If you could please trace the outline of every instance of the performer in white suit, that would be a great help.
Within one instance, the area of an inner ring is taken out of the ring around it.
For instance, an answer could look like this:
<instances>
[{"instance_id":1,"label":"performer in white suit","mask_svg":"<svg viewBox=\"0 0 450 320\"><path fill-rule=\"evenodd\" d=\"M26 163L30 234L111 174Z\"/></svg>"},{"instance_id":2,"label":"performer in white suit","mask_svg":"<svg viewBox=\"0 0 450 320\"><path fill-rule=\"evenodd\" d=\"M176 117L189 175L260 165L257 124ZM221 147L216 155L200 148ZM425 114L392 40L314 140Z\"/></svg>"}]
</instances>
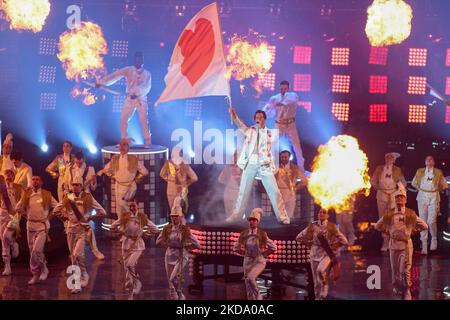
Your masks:
<instances>
[{"instance_id":1,"label":"performer in white suit","mask_svg":"<svg viewBox=\"0 0 450 320\"><path fill-rule=\"evenodd\" d=\"M63 188L64 177L66 169L70 166L73 161L73 156L71 152L73 144L69 141L64 141L63 146L63 153L56 156L54 160L47 166L46 171L50 174L53 179L58 179L57 189L58 195L58 201L62 201L64 195Z\"/></svg>"},{"instance_id":2,"label":"performer in white suit","mask_svg":"<svg viewBox=\"0 0 450 320\"><path fill-rule=\"evenodd\" d=\"M269 101L263 109L269 117L275 116L276 127L279 131L280 137L285 136L290 142L293 148L296 157L297 165L304 171L304 159L296 124L295 119L298 106L298 95L294 92L289 92L290 83L285 80L280 83L280 93L271 97Z\"/></svg>"},{"instance_id":3,"label":"performer in white suit","mask_svg":"<svg viewBox=\"0 0 450 320\"><path fill-rule=\"evenodd\" d=\"M296 236L296 241L311 246L310 253L310 260L314 284L315 296L318 301L326 298L328 294L330 271L333 269L335 281L339 277L340 271L340 267L337 259L339 256L339 248L348 244L348 242L344 235L340 232L334 223L328 221L329 215L325 209L320 209L318 216L318 220L312 223L305 229Z\"/></svg>"},{"instance_id":4,"label":"performer in white suit","mask_svg":"<svg viewBox=\"0 0 450 320\"><path fill-rule=\"evenodd\" d=\"M427 156L425 162L426 167L418 169L412 182L413 187L419 190L417 197L419 215L423 220L427 222L432 238L431 241L430 250L436 250L438 245L437 238L437 217L440 212L440 192L447 189L448 185L442 171L436 168L434 158L431 156ZM428 252L428 230L421 231L422 254L426 255Z\"/></svg>"},{"instance_id":5,"label":"performer in white suit","mask_svg":"<svg viewBox=\"0 0 450 320\"><path fill-rule=\"evenodd\" d=\"M12 161L14 164L14 168L16 172L15 179L14 183L19 184L25 189L33 187L32 186L32 176L33 176L31 167L23 161L23 156L21 152L14 152L12 155Z\"/></svg>"},{"instance_id":6,"label":"performer in white suit","mask_svg":"<svg viewBox=\"0 0 450 320\"><path fill-rule=\"evenodd\" d=\"M119 220L122 214L129 211L127 203L128 200L134 198L137 190L137 184L142 180L144 176L148 175L148 171L138 160L137 156L128 154L129 149L130 147L128 139L121 139L119 146L120 154L114 155L110 161L99 174L104 173L115 181L116 212Z\"/></svg>"},{"instance_id":7,"label":"performer in white suit","mask_svg":"<svg viewBox=\"0 0 450 320\"><path fill-rule=\"evenodd\" d=\"M10 168L14 168L14 165L11 159L12 150L13 144L13 137L11 133L8 133L2 145L2 153L0 156L0 176L3 175L5 170Z\"/></svg>"},{"instance_id":8,"label":"performer in white suit","mask_svg":"<svg viewBox=\"0 0 450 320\"><path fill-rule=\"evenodd\" d=\"M249 300L262 300L256 281L257 277L263 272L266 266L266 257L277 251L277 247L273 241L268 237L267 233L259 228L259 223L261 219L262 209L260 208L254 208L248 218L248 229L241 232L237 242L234 244L234 251L244 256L243 269L244 267L244 276L248 301Z\"/></svg>"},{"instance_id":9,"label":"performer in white suit","mask_svg":"<svg viewBox=\"0 0 450 320\"><path fill-rule=\"evenodd\" d=\"M104 86L109 86L115 83L125 77L127 81L127 97L124 104L121 116L121 138L126 138L127 136L128 123L136 110L137 110L145 141L145 146L151 146L151 137L148 122L148 109L147 96L151 89L151 73L143 68L144 60L143 52L136 52L134 59L134 66L125 67L110 74L97 82L97 86L106 85Z\"/></svg>"},{"instance_id":10,"label":"performer in white suit","mask_svg":"<svg viewBox=\"0 0 450 320\"><path fill-rule=\"evenodd\" d=\"M413 243L411 237L412 234L423 230L427 232L428 227L425 221L418 217L414 211L406 207L407 194L403 185L399 182L399 188L394 194L396 204L395 208L388 211L377 223L375 227L378 231L385 233L389 233L390 237L389 246L393 288L394 294L401 294L403 299L407 300L411 300L411 294L410 289L412 284L411 279L411 272L413 253Z\"/></svg>"},{"instance_id":11,"label":"performer in white suit","mask_svg":"<svg viewBox=\"0 0 450 320\"><path fill-rule=\"evenodd\" d=\"M265 126L266 120L266 115L264 111L260 110L256 111L254 117L256 125L249 128L239 119L234 109L230 108L229 112L236 125L244 132L246 136L237 165L243 170L237 202L232 216L226 219L229 222L242 219L248 202L255 177L259 172L264 187L269 197L276 216L278 221L283 224L289 224L290 220L287 214L283 200L274 175L276 171L271 150L272 134L270 130Z\"/></svg>"}]
</instances>

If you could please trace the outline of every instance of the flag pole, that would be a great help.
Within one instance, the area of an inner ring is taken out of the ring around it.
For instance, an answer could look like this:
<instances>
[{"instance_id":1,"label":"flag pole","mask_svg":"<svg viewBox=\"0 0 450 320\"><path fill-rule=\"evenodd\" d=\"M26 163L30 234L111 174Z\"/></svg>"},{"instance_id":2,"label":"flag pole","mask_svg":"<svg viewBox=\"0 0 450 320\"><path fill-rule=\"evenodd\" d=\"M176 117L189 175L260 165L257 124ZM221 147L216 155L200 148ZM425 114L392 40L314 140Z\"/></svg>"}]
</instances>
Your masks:
<instances>
[{"instance_id":1,"label":"flag pole","mask_svg":"<svg viewBox=\"0 0 450 320\"><path fill-rule=\"evenodd\" d=\"M227 67L226 62L226 57L224 44L222 34L222 29L221 18L219 14L217 3L216 1L215 3L217 14L219 25L219 30L222 42L222 48L225 64L225 75L227 79L227 82L229 95L225 97L226 102L227 102L228 108L229 110L232 106L231 91L230 80L227 76L226 67ZM233 124L232 118L230 113L230 123Z\"/></svg>"}]
</instances>

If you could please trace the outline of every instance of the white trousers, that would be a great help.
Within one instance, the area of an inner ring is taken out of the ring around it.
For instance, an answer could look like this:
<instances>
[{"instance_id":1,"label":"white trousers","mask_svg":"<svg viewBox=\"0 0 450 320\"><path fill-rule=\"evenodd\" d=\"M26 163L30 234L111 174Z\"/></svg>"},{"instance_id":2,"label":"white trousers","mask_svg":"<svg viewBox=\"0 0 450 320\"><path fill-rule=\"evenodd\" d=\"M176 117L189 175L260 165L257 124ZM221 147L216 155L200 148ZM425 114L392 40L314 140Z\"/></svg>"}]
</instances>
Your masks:
<instances>
[{"instance_id":1,"label":"white trousers","mask_svg":"<svg viewBox=\"0 0 450 320\"><path fill-rule=\"evenodd\" d=\"M297 165L302 169L304 169L304 159L302 150L298 133L297 127L295 122L294 122L290 124L276 124L276 127L279 131L279 136L280 138L284 136L284 137L288 139L293 148L294 153L297 161Z\"/></svg>"},{"instance_id":2,"label":"white trousers","mask_svg":"<svg viewBox=\"0 0 450 320\"><path fill-rule=\"evenodd\" d=\"M248 300L263 300L263 299L259 291L256 280L259 275L265 270L266 264L266 260L264 259L259 259L262 261L259 261L253 265L249 271L248 270L247 275L245 278L245 282L247 297ZM244 259L244 269L246 268L246 264Z\"/></svg>"},{"instance_id":3,"label":"white trousers","mask_svg":"<svg viewBox=\"0 0 450 320\"><path fill-rule=\"evenodd\" d=\"M0 223L0 237L2 248L2 255L3 261L5 264L9 264L11 259L11 253L12 245L15 241L14 234L15 230L10 228L8 228L9 221L4 221Z\"/></svg>"},{"instance_id":4,"label":"white trousers","mask_svg":"<svg viewBox=\"0 0 450 320\"><path fill-rule=\"evenodd\" d=\"M324 258L319 261L315 261L311 259L311 266L313 279L314 283L314 287L315 295L316 299L325 299L328 294L328 280L329 276L331 259L326 255Z\"/></svg>"},{"instance_id":5,"label":"white trousers","mask_svg":"<svg viewBox=\"0 0 450 320\"><path fill-rule=\"evenodd\" d=\"M397 289L401 290L404 284L406 290L411 287L411 271L413 252L413 247L412 240L409 240L407 246L407 250L390 250L390 259L392 275L392 280L393 286Z\"/></svg>"},{"instance_id":6,"label":"white trousers","mask_svg":"<svg viewBox=\"0 0 450 320\"><path fill-rule=\"evenodd\" d=\"M30 253L30 269L33 276L39 276L46 266L44 251L44 247L47 240L47 236L45 230L37 231L33 231L27 230L27 240Z\"/></svg>"},{"instance_id":7,"label":"white trousers","mask_svg":"<svg viewBox=\"0 0 450 320\"><path fill-rule=\"evenodd\" d=\"M260 164L252 164L248 163L245 169L243 170L241 179L239 193L233 215L237 217L242 218L250 197L254 181L260 167ZM262 183L268 195L278 221L285 221L289 222L289 218L287 215L284 202L276 181L275 176L272 173L261 175Z\"/></svg>"},{"instance_id":8,"label":"white trousers","mask_svg":"<svg viewBox=\"0 0 450 320\"><path fill-rule=\"evenodd\" d=\"M427 223L429 230L425 230L420 233L421 235L420 237L422 242L428 242L428 233L431 233L432 240L437 240L437 212L436 208L437 204L437 197L434 195L419 195L418 200L418 206L419 216Z\"/></svg>"},{"instance_id":9,"label":"white trousers","mask_svg":"<svg viewBox=\"0 0 450 320\"><path fill-rule=\"evenodd\" d=\"M145 141L150 141L150 134L148 122L148 107L147 100L138 98L134 100L128 97L125 101L121 115L120 123L121 125L121 138L127 138L128 123L133 116L135 111L137 110L139 119L143 133Z\"/></svg>"},{"instance_id":10,"label":"white trousers","mask_svg":"<svg viewBox=\"0 0 450 320\"><path fill-rule=\"evenodd\" d=\"M139 259L143 252L143 250L133 250L129 252L126 250L122 249L122 254L126 281L125 286L135 288L140 281L139 276L136 270L136 267L138 263Z\"/></svg>"},{"instance_id":11,"label":"white trousers","mask_svg":"<svg viewBox=\"0 0 450 320\"><path fill-rule=\"evenodd\" d=\"M76 233L72 233L68 232L67 235L67 241L71 257L72 265L76 265L80 267L81 273L82 275L87 273L86 262L84 250L85 250L86 236L85 232Z\"/></svg>"},{"instance_id":12,"label":"white trousers","mask_svg":"<svg viewBox=\"0 0 450 320\"><path fill-rule=\"evenodd\" d=\"M128 212L129 210L127 202L129 198L130 199L133 198L136 193L137 189L137 186L135 182L132 182L129 186L125 186L117 182L115 184L116 212L117 215L119 219L120 217L121 219L122 214Z\"/></svg>"},{"instance_id":13,"label":"white trousers","mask_svg":"<svg viewBox=\"0 0 450 320\"><path fill-rule=\"evenodd\" d=\"M280 188L280 192L282 196L287 214L290 219L294 218L295 211L296 207L296 195L288 188Z\"/></svg>"},{"instance_id":14,"label":"white trousers","mask_svg":"<svg viewBox=\"0 0 450 320\"><path fill-rule=\"evenodd\" d=\"M353 222L353 214L351 213L346 212L342 212L338 214L336 214L336 218L339 229L344 235L348 240L349 246L353 245L356 238L355 236Z\"/></svg>"}]
</instances>

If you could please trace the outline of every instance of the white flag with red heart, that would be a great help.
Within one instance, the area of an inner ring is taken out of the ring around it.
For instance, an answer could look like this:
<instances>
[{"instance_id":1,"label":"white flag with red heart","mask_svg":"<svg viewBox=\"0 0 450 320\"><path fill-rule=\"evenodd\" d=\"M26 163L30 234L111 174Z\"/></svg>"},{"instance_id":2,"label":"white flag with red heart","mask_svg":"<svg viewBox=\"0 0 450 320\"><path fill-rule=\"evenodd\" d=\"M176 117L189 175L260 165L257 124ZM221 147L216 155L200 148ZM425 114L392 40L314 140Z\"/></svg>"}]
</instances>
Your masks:
<instances>
[{"instance_id":1,"label":"white flag with red heart","mask_svg":"<svg viewBox=\"0 0 450 320\"><path fill-rule=\"evenodd\" d=\"M155 105L172 100L206 96L226 96L230 97L230 88L228 80L226 76L226 62L223 47L222 36L217 6L216 2L205 7L192 18L183 31L175 46L165 79L166 87Z\"/></svg>"}]
</instances>

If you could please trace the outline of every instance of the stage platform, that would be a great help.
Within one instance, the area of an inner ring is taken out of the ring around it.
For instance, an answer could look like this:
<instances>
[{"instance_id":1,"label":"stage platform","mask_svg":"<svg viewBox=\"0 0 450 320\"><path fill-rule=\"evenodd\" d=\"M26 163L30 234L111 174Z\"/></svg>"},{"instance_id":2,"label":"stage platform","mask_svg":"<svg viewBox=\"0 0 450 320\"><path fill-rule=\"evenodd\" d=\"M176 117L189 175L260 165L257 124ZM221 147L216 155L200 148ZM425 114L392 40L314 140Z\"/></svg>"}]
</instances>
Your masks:
<instances>
[{"instance_id":1,"label":"stage platform","mask_svg":"<svg viewBox=\"0 0 450 320\"><path fill-rule=\"evenodd\" d=\"M147 169L149 173L137 186L136 199L140 210L147 213L152 221L158 224L167 222L169 212L166 195L165 182L161 179L159 175L163 165L168 158L169 148L158 145L151 145L149 148L142 145L132 145L129 150L129 154L137 156L140 163ZM105 208L109 215L105 220L105 223L110 223L117 218L116 212L115 189L115 184L111 182L110 178L103 176L103 201ZM121 153L117 145L102 147L102 158L104 167L110 161L113 155Z\"/></svg>"},{"instance_id":2,"label":"stage platform","mask_svg":"<svg viewBox=\"0 0 450 320\"><path fill-rule=\"evenodd\" d=\"M239 237L239 233L248 227L245 219L241 222L228 224L224 223L201 225L194 224L189 225L194 235L198 238L202 248L195 251L195 255L190 258L190 271L194 284L188 287L191 292L203 292L203 280L222 278L227 282L240 281L244 273L240 272L231 273L230 267L241 267L243 263L243 257L232 251L233 247ZM285 225L279 224L274 217L263 217L260 226L277 245L277 251L268 257L266 268L260 278L271 282L271 296L282 295L282 292L277 292L277 288L282 288L287 285L303 289L308 292L307 299L313 299L314 293L309 258L309 248L295 241L297 234L306 227L308 223ZM301 283L288 281L282 277L282 270L287 270L298 275L303 275L305 280ZM213 265L215 271L207 276L205 270L206 265ZM222 267L222 273L218 270Z\"/></svg>"}]
</instances>

